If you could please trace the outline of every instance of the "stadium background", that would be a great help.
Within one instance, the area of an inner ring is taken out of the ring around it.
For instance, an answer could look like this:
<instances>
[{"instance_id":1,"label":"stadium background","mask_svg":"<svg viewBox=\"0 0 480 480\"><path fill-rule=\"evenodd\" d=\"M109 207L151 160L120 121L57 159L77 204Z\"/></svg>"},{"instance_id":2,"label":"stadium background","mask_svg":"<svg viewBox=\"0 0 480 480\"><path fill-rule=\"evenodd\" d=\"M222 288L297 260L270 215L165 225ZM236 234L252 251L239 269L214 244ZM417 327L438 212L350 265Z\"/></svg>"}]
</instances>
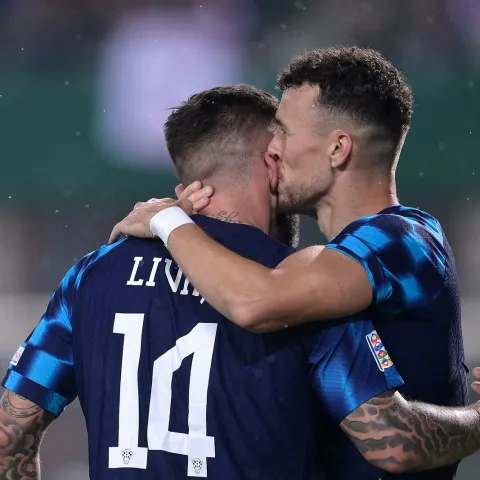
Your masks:
<instances>
[{"instance_id":1,"label":"stadium background","mask_svg":"<svg viewBox=\"0 0 480 480\"><path fill-rule=\"evenodd\" d=\"M415 89L416 107L412 129L399 166L398 179L401 201L430 211L441 219L456 253L463 297L463 324L469 367L480 363L478 309L480 302L480 255L477 250L480 231L478 143L480 132L480 4L475 0L319 0L315 1L219 0L120 0L38 0L27 2L0 0L0 362L4 370L16 348L40 317L52 291L73 262L105 241L113 224L138 200L171 195L175 181L163 143L162 124L170 108L200 89L223 84L245 82L273 91L275 75L293 54L307 48L354 43L379 49L404 71ZM87 478L85 432L80 411L76 402L49 431L43 446L44 478L51 480ZM478 479L479 456L463 462L459 480ZM321 241L313 223L306 221L301 242L307 244ZM412 355L420 348L412 331Z\"/></svg>"}]
</instances>

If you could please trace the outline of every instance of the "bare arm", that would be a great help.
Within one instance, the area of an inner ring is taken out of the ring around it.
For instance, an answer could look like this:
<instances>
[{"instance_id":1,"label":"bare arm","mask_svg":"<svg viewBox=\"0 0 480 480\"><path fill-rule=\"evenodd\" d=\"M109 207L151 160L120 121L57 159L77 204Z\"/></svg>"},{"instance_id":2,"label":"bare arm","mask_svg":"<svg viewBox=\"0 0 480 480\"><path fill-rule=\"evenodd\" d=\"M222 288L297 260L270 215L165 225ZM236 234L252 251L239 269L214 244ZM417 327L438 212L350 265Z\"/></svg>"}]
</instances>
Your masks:
<instances>
[{"instance_id":1,"label":"bare arm","mask_svg":"<svg viewBox=\"0 0 480 480\"><path fill-rule=\"evenodd\" d=\"M354 443L365 459L379 468L395 473L433 469L454 463L480 449L480 404L464 407L443 407L407 401L398 393L388 392L385 395L373 398L359 407L341 422L341 427Z\"/></svg>"},{"instance_id":2,"label":"bare arm","mask_svg":"<svg viewBox=\"0 0 480 480\"><path fill-rule=\"evenodd\" d=\"M212 306L239 325L254 331L271 331L314 320L332 319L349 315L367 308L372 300L372 289L365 269L359 264L345 255L329 249L319 250L314 258L306 264L301 260L303 253L299 252L293 255L275 269L270 269L240 256L225 248L213 240L195 225L190 224L177 228L169 237L168 248L181 268L199 291Z\"/></svg>"},{"instance_id":3,"label":"bare arm","mask_svg":"<svg viewBox=\"0 0 480 480\"><path fill-rule=\"evenodd\" d=\"M225 316L244 328L258 332L273 331L310 321L327 320L343 317L363 310L371 304L373 295L371 284L364 267L344 254L328 249L320 250L316 258L306 264L297 258L302 255L300 251L288 258L288 265L282 263L276 269L271 269L237 255L213 240L200 228L194 224L186 224L177 228L170 234L167 247L180 267L206 300ZM192 204L184 199L177 202L170 199L164 199L137 204L130 214L114 227L108 243L113 243L121 233L132 236L151 238L150 221L159 212L173 206L181 206L186 211L191 212Z\"/></svg>"},{"instance_id":4,"label":"bare arm","mask_svg":"<svg viewBox=\"0 0 480 480\"><path fill-rule=\"evenodd\" d=\"M7 389L0 400L0 480L16 480L40 479L39 447L44 431L55 417L30 401Z\"/></svg>"}]
</instances>

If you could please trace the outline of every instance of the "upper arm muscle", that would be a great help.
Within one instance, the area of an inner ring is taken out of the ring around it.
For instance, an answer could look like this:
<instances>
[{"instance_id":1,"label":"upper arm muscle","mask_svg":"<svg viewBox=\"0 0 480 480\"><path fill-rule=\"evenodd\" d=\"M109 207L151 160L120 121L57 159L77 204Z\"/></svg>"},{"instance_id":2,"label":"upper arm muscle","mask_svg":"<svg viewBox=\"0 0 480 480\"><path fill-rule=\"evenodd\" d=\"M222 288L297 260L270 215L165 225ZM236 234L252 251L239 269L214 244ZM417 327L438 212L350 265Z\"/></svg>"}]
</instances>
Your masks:
<instances>
[{"instance_id":1,"label":"upper arm muscle","mask_svg":"<svg viewBox=\"0 0 480 480\"><path fill-rule=\"evenodd\" d=\"M273 326L279 321L283 321L286 326L315 320L341 318L361 311L368 307L372 300L372 288L364 267L355 261L339 252L328 249L310 251L296 262L295 258L300 252L293 255L271 272L271 299L270 303L274 311L270 312Z\"/></svg>"},{"instance_id":2,"label":"upper arm muscle","mask_svg":"<svg viewBox=\"0 0 480 480\"><path fill-rule=\"evenodd\" d=\"M324 246L318 245L314 245L300 250L289 256L278 265L277 268L295 268L307 266L311 264L318 256L324 249Z\"/></svg>"}]
</instances>

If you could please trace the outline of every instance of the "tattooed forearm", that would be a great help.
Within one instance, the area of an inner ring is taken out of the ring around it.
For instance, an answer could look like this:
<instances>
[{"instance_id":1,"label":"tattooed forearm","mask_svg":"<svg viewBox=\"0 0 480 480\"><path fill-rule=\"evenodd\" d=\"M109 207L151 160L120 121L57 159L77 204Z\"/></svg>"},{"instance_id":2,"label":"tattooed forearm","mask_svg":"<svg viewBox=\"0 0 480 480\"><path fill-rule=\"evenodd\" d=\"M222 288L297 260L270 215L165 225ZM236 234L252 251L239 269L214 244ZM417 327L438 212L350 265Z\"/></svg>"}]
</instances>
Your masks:
<instances>
[{"instance_id":1,"label":"tattooed forearm","mask_svg":"<svg viewBox=\"0 0 480 480\"><path fill-rule=\"evenodd\" d=\"M341 426L349 436L366 459L378 467L394 473L432 469L456 462L480 449L480 405L454 408L430 405L414 402L407 402L397 393L374 398L359 407L342 422Z\"/></svg>"},{"instance_id":2,"label":"tattooed forearm","mask_svg":"<svg viewBox=\"0 0 480 480\"><path fill-rule=\"evenodd\" d=\"M40 479L40 474L38 454L39 446L43 433L54 417L26 399L8 390L3 393L0 404L0 480L25 480Z\"/></svg>"}]
</instances>

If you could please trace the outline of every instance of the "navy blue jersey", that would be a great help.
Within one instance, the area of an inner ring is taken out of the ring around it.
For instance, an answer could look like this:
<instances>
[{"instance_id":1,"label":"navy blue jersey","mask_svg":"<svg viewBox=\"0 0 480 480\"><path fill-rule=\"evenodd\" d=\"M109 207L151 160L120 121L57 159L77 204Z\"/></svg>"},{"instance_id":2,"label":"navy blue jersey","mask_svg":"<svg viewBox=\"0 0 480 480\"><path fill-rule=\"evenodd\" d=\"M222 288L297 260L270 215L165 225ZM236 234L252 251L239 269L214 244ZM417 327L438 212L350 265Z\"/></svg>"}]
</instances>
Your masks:
<instances>
[{"instance_id":1,"label":"navy blue jersey","mask_svg":"<svg viewBox=\"0 0 480 480\"><path fill-rule=\"evenodd\" d=\"M297 480L323 478L316 464L317 446L312 402L320 402L327 416L337 424L353 410L370 398L403 384L370 321L336 323L324 330L320 324L263 335L250 334L224 318L207 304L173 261L160 241L127 239L88 255L70 270L53 297L43 318L12 360L3 385L57 415L78 395L88 425L90 478L105 480L210 478L216 480L274 479ZM197 215L194 220L218 241L246 257L273 268L293 251L254 227L226 223Z\"/></svg>"},{"instance_id":2,"label":"navy blue jersey","mask_svg":"<svg viewBox=\"0 0 480 480\"><path fill-rule=\"evenodd\" d=\"M326 247L346 254L364 266L372 285L373 301L371 308L351 318L351 320L372 320L405 383L399 390L407 398L441 405L458 406L467 404L467 370L464 363L464 353L461 327L459 290L454 258L439 222L428 214L417 209L400 206L392 206L375 215L358 219L349 225L335 238ZM321 449L323 460L329 479L341 480L346 479L379 480L395 479L450 480L455 476L457 465L433 471L406 475L389 475L374 468L367 463L334 423L325 415L319 415L319 429L326 440ZM325 407L318 405L317 413Z\"/></svg>"}]
</instances>

